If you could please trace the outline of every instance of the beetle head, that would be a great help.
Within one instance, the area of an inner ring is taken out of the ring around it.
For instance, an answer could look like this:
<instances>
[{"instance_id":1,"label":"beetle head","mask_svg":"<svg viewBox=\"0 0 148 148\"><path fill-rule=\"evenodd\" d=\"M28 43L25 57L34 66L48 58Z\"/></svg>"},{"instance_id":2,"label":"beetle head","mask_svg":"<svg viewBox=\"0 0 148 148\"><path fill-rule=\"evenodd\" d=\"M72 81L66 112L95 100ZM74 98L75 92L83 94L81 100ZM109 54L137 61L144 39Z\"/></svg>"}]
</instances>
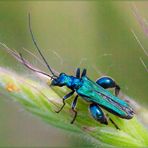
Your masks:
<instances>
[{"instance_id":1,"label":"beetle head","mask_svg":"<svg viewBox=\"0 0 148 148\"><path fill-rule=\"evenodd\" d=\"M50 86L60 86L61 87L65 85L66 83L66 79L67 75L64 73L60 73L60 75L56 78L53 79Z\"/></svg>"}]
</instances>

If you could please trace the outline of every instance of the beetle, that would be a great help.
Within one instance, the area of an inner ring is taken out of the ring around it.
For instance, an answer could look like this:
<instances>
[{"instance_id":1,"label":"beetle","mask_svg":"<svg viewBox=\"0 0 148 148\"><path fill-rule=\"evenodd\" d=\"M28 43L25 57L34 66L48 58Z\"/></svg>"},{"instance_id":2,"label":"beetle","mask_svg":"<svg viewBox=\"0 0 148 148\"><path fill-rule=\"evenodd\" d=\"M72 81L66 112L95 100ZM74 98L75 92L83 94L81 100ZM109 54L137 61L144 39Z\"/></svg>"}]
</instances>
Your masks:
<instances>
[{"instance_id":1,"label":"beetle","mask_svg":"<svg viewBox=\"0 0 148 148\"><path fill-rule=\"evenodd\" d=\"M86 74L87 73L86 69L83 70L81 74L80 73L80 68L77 68L75 76L71 76L65 73L61 73L57 76L49 65L41 52L41 51L35 40L31 27L30 18L30 14L29 17L29 28L33 42L36 47L37 50L51 73L51 75L45 73L34 69L29 66L24 59L21 53L20 52L20 57L24 65L34 71L44 74L48 76L52 79L50 87L51 86L59 86L57 87L67 86L70 90L71 88L71 92L65 95L62 100L63 100L63 104L60 109L56 112L58 113L63 109L65 105L65 101L75 93L77 93L72 103L71 108L74 113L74 116L71 122L71 124L73 124L77 116L76 106L78 99L79 96L90 104L89 106L89 110L93 118L103 124L108 124L107 118L103 112L101 108L102 108L115 115L121 118L128 119L129 119L133 118L134 114L134 112L130 105L125 101L119 98L118 96L120 89L119 85L111 78L107 76L102 77L100 78L95 82L90 79ZM114 95L106 89L113 88L115 89L115 95ZM113 124L118 128L118 126L110 119Z\"/></svg>"}]
</instances>

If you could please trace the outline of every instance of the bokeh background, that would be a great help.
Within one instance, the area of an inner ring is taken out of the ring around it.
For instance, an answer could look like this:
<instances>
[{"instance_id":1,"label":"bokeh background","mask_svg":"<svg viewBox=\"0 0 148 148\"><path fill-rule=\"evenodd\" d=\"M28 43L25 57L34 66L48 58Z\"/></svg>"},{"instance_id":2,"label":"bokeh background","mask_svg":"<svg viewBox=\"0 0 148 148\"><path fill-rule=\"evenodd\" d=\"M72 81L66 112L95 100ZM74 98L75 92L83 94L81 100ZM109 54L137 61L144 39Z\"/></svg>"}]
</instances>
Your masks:
<instances>
[{"instance_id":1,"label":"bokeh background","mask_svg":"<svg viewBox=\"0 0 148 148\"><path fill-rule=\"evenodd\" d=\"M42 49L43 53L51 66L60 72L65 72L69 74L74 74L76 67L87 68L89 77L94 80L103 75L109 75L115 79L121 87L123 92L137 101L146 107L148 106L148 76L147 78L148 71L144 65L148 67L148 60L147 56L148 48L147 24L148 16L148 2L118 2L112 1L108 2L70 1L58 1L54 2L50 1L40 2L41 1L31 2L8 2L0 1L0 42L4 43L9 47L18 51L22 52L25 57L36 66L42 70L47 71L47 68L42 66L38 61L25 52L24 48L39 56L35 48L31 39L28 27L28 12L30 12L33 31L39 44ZM90 146L89 142L81 140L77 137L55 128L48 125L39 119L24 111L20 105L5 97L0 95L0 147L5 146L77 146ZM33 73L31 73L23 66L8 54L0 46L0 66L2 66L10 69L28 77L33 77ZM139 38L136 40L135 35ZM141 46L137 41L140 41Z\"/></svg>"}]
</instances>

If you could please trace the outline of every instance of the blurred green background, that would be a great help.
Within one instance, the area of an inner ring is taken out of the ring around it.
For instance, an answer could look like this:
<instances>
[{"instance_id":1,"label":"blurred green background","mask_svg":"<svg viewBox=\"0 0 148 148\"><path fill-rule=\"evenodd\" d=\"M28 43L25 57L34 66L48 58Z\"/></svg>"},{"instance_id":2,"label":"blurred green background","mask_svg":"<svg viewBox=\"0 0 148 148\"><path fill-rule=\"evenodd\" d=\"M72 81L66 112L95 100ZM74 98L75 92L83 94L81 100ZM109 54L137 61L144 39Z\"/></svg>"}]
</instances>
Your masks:
<instances>
[{"instance_id":1,"label":"blurred green background","mask_svg":"<svg viewBox=\"0 0 148 148\"><path fill-rule=\"evenodd\" d=\"M47 68L42 66L37 60L33 58L22 49L25 48L38 56L39 56L32 42L28 27L28 12L31 12L31 17L32 27L37 40L46 58L51 66L60 72L65 72L72 75L78 66L82 68L87 68L89 77L94 80L104 74L113 77L120 85L123 92L136 100L146 107L147 107L148 103L147 95L148 97L148 81L147 72L140 60L141 57L145 64L148 65L148 60L147 56L137 42L131 31L132 29L138 37L147 52L148 50L148 39L133 12L133 8L137 8L139 14L146 20L148 19L148 2L118 2L112 1L108 2L70 1L42 2L38 1L34 2L4 2L0 1L0 42L4 43L11 48L20 51L31 62L38 67L45 71ZM0 95L0 146L76 146L89 145L89 142L78 140L80 137L74 137L58 129L51 127L37 118L22 110L21 106L14 102ZM12 69L17 72L29 77L33 77L33 73L29 73L29 71L3 50L0 47L0 66Z\"/></svg>"}]
</instances>

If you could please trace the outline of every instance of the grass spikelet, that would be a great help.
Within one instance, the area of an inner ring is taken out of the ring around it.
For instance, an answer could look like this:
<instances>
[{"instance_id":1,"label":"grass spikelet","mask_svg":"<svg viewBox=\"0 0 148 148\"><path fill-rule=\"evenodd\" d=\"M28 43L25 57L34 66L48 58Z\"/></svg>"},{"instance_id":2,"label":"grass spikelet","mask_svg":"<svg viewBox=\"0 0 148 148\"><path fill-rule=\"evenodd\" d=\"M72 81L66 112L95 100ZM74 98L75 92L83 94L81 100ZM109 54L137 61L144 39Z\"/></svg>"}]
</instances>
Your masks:
<instances>
[{"instance_id":1,"label":"grass spikelet","mask_svg":"<svg viewBox=\"0 0 148 148\"><path fill-rule=\"evenodd\" d=\"M52 89L45 85L39 83L30 79L20 76L9 70L3 69L5 68L0 68L0 93L3 95L13 99L20 103L25 109L39 117L44 121L51 125L68 131L72 133L80 134L83 138L89 139L98 146L101 142L101 146L128 147L148 147L148 132L143 126L137 119L136 114L133 119L127 120L121 119L109 113L109 115L120 128L118 131L110 121L108 126L100 124L91 118L88 111L88 104L81 100L80 98L77 107L78 112L78 116L74 124L71 125L70 122L73 115L70 110L70 105L72 99L68 100L65 107L59 114L55 113L55 110L59 109L62 104L62 97L70 91L64 87L63 88L55 87Z\"/></svg>"}]
</instances>

